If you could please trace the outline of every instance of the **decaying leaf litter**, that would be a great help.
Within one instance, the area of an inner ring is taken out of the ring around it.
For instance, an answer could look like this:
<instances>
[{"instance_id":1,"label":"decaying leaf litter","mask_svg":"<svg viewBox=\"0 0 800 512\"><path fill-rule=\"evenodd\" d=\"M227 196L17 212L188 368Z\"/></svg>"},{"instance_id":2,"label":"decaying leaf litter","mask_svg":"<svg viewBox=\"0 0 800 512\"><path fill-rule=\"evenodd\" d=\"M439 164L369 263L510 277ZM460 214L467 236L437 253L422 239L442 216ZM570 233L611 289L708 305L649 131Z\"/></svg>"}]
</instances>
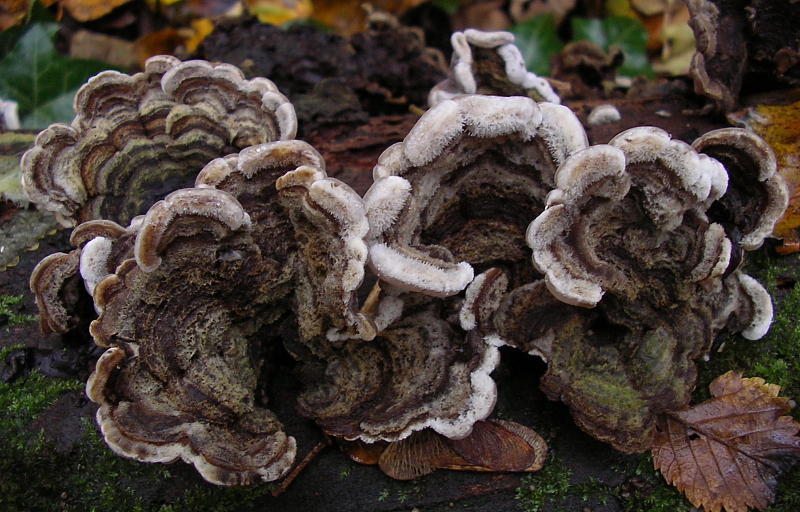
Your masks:
<instances>
[{"instance_id":1,"label":"decaying leaf litter","mask_svg":"<svg viewBox=\"0 0 800 512\"><path fill-rule=\"evenodd\" d=\"M613 101L614 92L619 86L607 80L604 83L603 79L593 79L592 76L598 76L596 75L589 75L588 81L589 87L587 88L585 84L580 84L580 80L574 80L571 82L564 81L560 83L556 81L551 82L556 90L559 90L565 97L575 93L570 91L579 90L593 90L594 92L588 95L584 93L584 97L606 99L610 95ZM674 103L682 101L687 101L683 98L686 96L686 89L676 88L670 91L669 88L663 88L659 91L656 87L655 90L650 92L651 95L654 91L655 93L654 97L658 99L650 101L658 101L660 100L667 104L673 103L672 107L674 108ZM677 127L673 130L666 126L673 135L674 137L676 132L681 131L683 132L679 138L690 142L699 135L708 130L699 130L692 134L692 130L697 130L696 126L692 126L687 122L685 126L681 126L680 123L676 123ZM371 91L368 88L368 92L374 94L375 90L379 91L379 98L387 104L394 104L396 107L397 103L402 105L403 101L396 102L398 98L395 98L391 91L380 90L373 87ZM650 116L655 116L658 118L664 119L663 115L676 115L666 109L660 109L655 112L648 112ZM634 119L628 119L627 121L631 122L631 126L637 126L641 124L649 124L647 123L641 123L639 117L646 117L647 112L638 112L639 116L634 116ZM387 127L396 126L402 126L402 123L396 113L391 120L387 118ZM360 150L366 146L367 151L369 151L369 140L360 143L360 141L356 140L355 144L349 142L349 146L354 146ZM616 127L612 127L606 140L621 130ZM403 498L403 493L400 491L398 498L398 502L402 503L409 498L407 497ZM374 125L381 126L381 121L377 119L377 124L373 114L373 118L369 121ZM672 95L671 101L663 101L665 96L663 96L665 92ZM579 104L574 104L573 107L580 115L582 109ZM385 493L381 492L378 501L382 502L386 500ZM323 128L331 129L331 127L335 128L335 122L331 122L328 119L328 126ZM589 130L590 141L597 142L598 140L593 137L592 129ZM372 107L367 109L367 116L374 113L374 102ZM693 106L698 110L701 102L694 98L695 105ZM619 102L621 108L623 109L627 106L623 100ZM583 108L587 109L582 114L586 114L591 107L591 103ZM604 62L612 63L611 74L610 76L613 78L613 60ZM378 142L379 147L375 149L377 151L376 155L383 149ZM402 138L403 132L401 131L394 137ZM342 141L341 145L348 148L348 143L343 141ZM640 91L639 93L646 98L648 94ZM354 106L358 104L351 101L349 105ZM621 491L620 496L623 496L623 493L630 493L627 491ZM587 50L581 48L580 51L577 55ZM331 94L330 89L327 93L329 98ZM341 89L334 89L337 93L341 91ZM581 70L580 65L579 63L577 70ZM574 84L579 84L579 87L574 87ZM361 110L362 109L356 108L352 110ZM389 128L389 133L391 133L392 128ZM345 152L340 149L340 154ZM361 116L363 122L364 113ZM384 498L380 500L380 496L384 496ZM349 122L353 123L352 117ZM651 124L660 124L658 123L648 123ZM636 489L635 484L632 488ZM660 97L657 95L659 94L663 95ZM368 162L364 165L370 165ZM608 74L608 70L604 72ZM560 85L561 89L557 89ZM363 95L363 91L359 93ZM624 115L622 119L626 119ZM489 72L491 75L491 68ZM654 113L658 111L657 115ZM605 141L601 139L600 142ZM662 124L664 121L660 121Z\"/></svg>"}]
</instances>

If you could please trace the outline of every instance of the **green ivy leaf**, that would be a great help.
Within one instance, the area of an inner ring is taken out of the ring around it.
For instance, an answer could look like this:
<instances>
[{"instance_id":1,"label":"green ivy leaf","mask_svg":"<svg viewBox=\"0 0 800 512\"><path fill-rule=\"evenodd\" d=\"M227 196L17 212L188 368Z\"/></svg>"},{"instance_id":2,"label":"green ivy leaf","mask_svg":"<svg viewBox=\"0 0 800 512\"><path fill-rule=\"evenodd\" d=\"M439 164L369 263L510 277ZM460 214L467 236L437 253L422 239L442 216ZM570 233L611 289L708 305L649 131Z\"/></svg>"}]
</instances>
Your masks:
<instances>
[{"instance_id":1,"label":"green ivy leaf","mask_svg":"<svg viewBox=\"0 0 800 512\"><path fill-rule=\"evenodd\" d=\"M28 24L32 23L55 22L56 20L54 14L49 11L41 2L33 0L29 0L29 7L27 16L24 24L16 25L9 28L4 31L0 32L0 59L5 58L8 54L17 44L19 40L28 28Z\"/></svg>"},{"instance_id":2,"label":"green ivy leaf","mask_svg":"<svg viewBox=\"0 0 800 512\"><path fill-rule=\"evenodd\" d=\"M74 98L78 88L66 92L49 101L38 106L20 122L22 129L33 130L47 126L52 123L57 122L61 122L70 123L75 116L73 105Z\"/></svg>"},{"instance_id":3,"label":"green ivy leaf","mask_svg":"<svg viewBox=\"0 0 800 512\"><path fill-rule=\"evenodd\" d=\"M525 60L526 66L529 70L540 76L548 76L550 69L550 59L552 55L561 51L563 46L557 35L553 14L544 14L532 18L522 23L512 26L507 30L515 35L515 43L520 50Z\"/></svg>"},{"instance_id":4,"label":"green ivy leaf","mask_svg":"<svg viewBox=\"0 0 800 512\"><path fill-rule=\"evenodd\" d=\"M655 76L647 58L646 47L648 36L646 28L637 19L621 16L611 16L603 19L595 19L573 18L572 22L573 36L574 40L587 40L596 44L606 51L612 46L617 46L622 50L625 56L625 60L619 71L619 75L633 76L644 75L648 77Z\"/></svg>"},{"instance_id":5,"label":"green ivy leaf","mask_svg":"<svg viewBox=\"0 0 800 512\"><path fill-rule=\"evenodd\" d=\"M431 0L432 5L441 9L452 16L457 12L463 0Z\"/></svg>"},{"instance_id":6,"label":"green ivy leaf","mask_svg":"<svg viewBox=\"0 0 800 512\"><path fill-rule=\"evenodd\" d=\"M70 122L75 115L71 111L67 115L63 108L52 108L69 102L62 97L68 93L73 94L90 77L110 67L100 62L63 57L57 53L53 43L53 38L58 28L55 24L36 23L30 26L14 48L0 63L0 97L18 102L22 123L27 127L40 128L54 122ZM25 117L34 111L38 111L35 126ZM57 114L58 118L49 117ZM57 100L57 105L51 103Z\"/></svg>"}]
</instances>

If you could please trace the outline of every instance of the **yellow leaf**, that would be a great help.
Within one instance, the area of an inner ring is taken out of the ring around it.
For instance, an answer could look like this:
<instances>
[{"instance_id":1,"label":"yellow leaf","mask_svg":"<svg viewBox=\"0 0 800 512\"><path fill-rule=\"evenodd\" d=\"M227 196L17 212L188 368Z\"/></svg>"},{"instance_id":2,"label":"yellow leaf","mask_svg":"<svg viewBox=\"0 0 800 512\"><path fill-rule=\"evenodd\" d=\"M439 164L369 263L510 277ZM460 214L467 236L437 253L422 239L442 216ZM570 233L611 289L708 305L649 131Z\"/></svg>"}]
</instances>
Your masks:
<instances>
[{"instance_id":1,"label":"yellow leaf","mask_svg":"<svg viewBox=\"0 0 800 512\"><path fill-rule=\"evenodd\" d=\"M213 32L214 28L213 21L208 18L202 18L191 21L192 36L185 42L187 50L191 53L194 53L199 45L207 36Z\"/></svg>"},{"instance_id":2,"label":"yellow leaf","mask_svg":"<svg viewBox=\"0 0 800 512\"><path fill-rule=\"evenodd\" d=\"M313 6L311 0L244 0L249 13L256 16L260 22L269 24L278 25L291 21L308 18L313 13Z\"/></svg>"},{"instance_id":3,"label":"yellow leaf","mask_svg":"<svg viewBox=\"0 0 800 512\"><path fill-rule=\"evenodd\" d=\"M789 189L789 205L783 218L776 224L773 234L784 240L784 246L778 249L782 254L800 251L800 141L798 137L800 124L800 89L784 95L784 99L789 101L772 102L751 107L742 112L729 115L732 122L748 128L764 139L771 147L776 155L778 171L785 180Z\"/></svg>"}]
</instances>

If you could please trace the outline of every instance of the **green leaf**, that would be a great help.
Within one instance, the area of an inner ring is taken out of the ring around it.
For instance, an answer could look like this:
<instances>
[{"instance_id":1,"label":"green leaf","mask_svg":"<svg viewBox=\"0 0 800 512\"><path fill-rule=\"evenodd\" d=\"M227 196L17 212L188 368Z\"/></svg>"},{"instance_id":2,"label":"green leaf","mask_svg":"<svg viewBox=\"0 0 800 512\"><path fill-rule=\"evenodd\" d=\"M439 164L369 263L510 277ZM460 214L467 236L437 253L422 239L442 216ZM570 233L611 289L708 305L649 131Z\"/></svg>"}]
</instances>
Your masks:
<instances>
[{"instance_id":1,"label":"green leaf","mask_svg":"<svg viewBox=\"0 0 800 512\"><path fill-rule=\"evenodd\" d=\"M619 75L633 76L644 75L651 78L654 74L647 58L646 47L648 36L646 28L637 19L621 16L611 16L603 19L593 19L573 18L572 25L574 40L588 40L598 45L606 51L612 46L620 47L625 56L625 60L619 71Z\"/></svg>"},{"instance_id":2,"label":"green leaf","mask_svg":"<svg viewBox=\"0 0 800 512\"><path fill-rule=\"evenodd\" d=\"M587 40L596 44L605 50L608 50L608 41L605 28L602 19L595 19L573 18L572 22L573 36L573 40L578 41L583 40Z\"/></svg>"},{"instance_id":3,"label":"green leaf","mask_svg":"<svg viewBox=\"0 0 800 512\"><path fill-rule=\"evenodd\" d=\"M50 124L59 122L70 124L75 116L73 105L74 98L78 88L66 92L49 101L38 106L28 115L21 122L21 128L32 130L45 127Z\"/></svg>"},{"instance_id":4,"label":"green leaf","mask_svg":"<svg viewBox=\"0 0 800 512\"><path fill-rule=\"evenodd\" d=\"M457 12L463 0L432 0L431 3L432 5L441 9L452 16Z\"/></svg>"},{"instance_id":5,"label":"green leaf","mask_svg":"<svg viewBox=\"0 0 800 512\"><path fill-rule=\"evenodd\" d=\"M29 10L24 24L16 25L4 31L0 32L0 59L5 58L8 54L17 44L19 40L28 28L28 24L34 22L55 22L55 16L40 2L34 0L30 0L29 5Z\"/></svg>"},{"instance_id":6,"label":"green leaf","mask_svg":"<svg viewBox=\"0 0 800 512\"><path fill-rule=\"evenodd\" d=\"M58 28L56 24L44 24L38 23L30 26L14 48L0 63L0 97L16 101L19 105L20 116L23 117L68 93L73 92L90 77L105 69L109 69L108 65L100 62L63 57L57 53L52 40ZM39 124L34 127L43 127L54 121L41 115L36 119ZM39 112L53 111L52 105ZM23 118L23 125L32 126L27 120Z\"/></svg>"},{"instance_id":7,"label":"green leaf","mask_svg":"<svg viewBox=\"0 0 800 512\"><path fill-rule=\"evenodd\" d=\"M550 69L550 59L553 54L560 52L563 46L557 35L555 22L552 14L544 14L532 18L522 23L512 26L508 30L515 35L515 43L519 48L525 60L526 67L531 71L540 76L548 76Z\"/></svg>"}]
</instances>

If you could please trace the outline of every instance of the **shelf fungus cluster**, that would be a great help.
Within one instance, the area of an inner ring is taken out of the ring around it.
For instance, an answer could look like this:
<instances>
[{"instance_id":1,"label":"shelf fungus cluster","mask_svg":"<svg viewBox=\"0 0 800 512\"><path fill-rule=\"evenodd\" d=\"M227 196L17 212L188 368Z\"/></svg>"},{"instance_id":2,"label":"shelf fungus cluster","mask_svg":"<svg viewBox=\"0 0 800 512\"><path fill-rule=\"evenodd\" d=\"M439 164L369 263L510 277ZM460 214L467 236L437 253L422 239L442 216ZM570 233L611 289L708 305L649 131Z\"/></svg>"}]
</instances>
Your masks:
<instances>
[{"instance_id":1,"label":"shelf fungus cluster","mask_svg":"<svg viewBox=\"0 0 800 512\"><path fill-rule=\"evenodd\" d=\"M193 463L206 480L226 486L279 479L292 467L296 451L294 439L286 434L262 395L268 356L281 341L280 333L295 314L301 335L309 341L326 336L374 336L372 325L353 309L352 293L362 280L367 253L363 238L367 230L361 198L346 185L325 175L323 161L317 151L301 141L280 141L250 147L209 163L197 177L195 187L174 191L124 228L110 221L91 221L78 226L72 239L79 247L69 255L52 255L38 266L31 281L42 311L69 312L73 307L62 283L82 281L93 299L98 315L89 328L96 343L106 349L87 385L87 395L100 405L97 417L108 445L119 454L142 461L168 462L180 459ZM55 331L70 323L42 320Z\"/></svg>"},{"instance_id":2,"label":"shelf fungus cluster","mask_svg":"<svg viewBox=\"0 0 800 512\"><path fill-rule=\"evenodd\" d=\"M324 159L308 144L295 140L291 105L262 79L246 81L230 66L155 58L141 75L102 74L81 90L74 126L56 125L42 133L38 146L25 156L25 186L33 200L75 224L72 253L51 255L31 275L44 332L64 332L87 325L96 343L106 349L88 383L87 395L101 406L97 417L109 447L123 456L156 463L185 459L210 482L229 486L276 479L287 473L295 459L296 443L269 408L265 383L278 368L269 358L282 349L295 358L304 387L295 409L338 440L354 460L376 464L395 478L414 478L438 468L537 471L547 456L545 443L526 426L490 419L498 394L492 375L504 344L544 358L549 366L540 386L551 399L564 401L583 430L625 452L649 449L658 412L686 407L697 376L694 361L709 354L715 337L723 328L754 340L766 334L772 317L768 292L740 270L744 252L758 248L786 207L787 194L768 146L739 128L710 132L690 146L651 126L624 131L606 145L589 146L584 128L568 107L527 97L509 34L468 31L453 38L458 45L450 82L431 92L435 103L401 142L383 151L373 171L374 182L363 198L342 182L326 176ZM479 61L493 62L501 56L509 83L481 85ZM184 160L199 168L156 179ZM161 192L192 174L195 185L166 194ZM208 99L181 87L191 83L207 92ZM373 288L361 305L358 292L367 285ZM463 94L487 91L505 95Z\"/></svg>"},{"instance_id":3,"label":"shelf fungus cluster","mask_svg":"<svg viewBox=\"0 0 800 512\"><path fill-rule=\"evenodd\" d=\"M472 29L452 33L451 42L453 50L449 74L445 80L433 87L429 94L428 103L432 107L442 101L464 94L482 94L508 96L529 96L539 101L545 101L560 104L560 99L547 80L527 70L524 59L519 49L514 43L515 37L509 32L501 31L489 32Z\"/></svg>"},{"instance_id":4,"label":"shelf fungus cluster","mask_svg":"<svg viewBox=\"0 0 800 512\"><path fill-rule=\"evenodd\" d=\"M38 135L34 148L26 153L22 161L23 188L33 202L56 214L63 225L72 226L88 220L105 219L126 224L170 191L190 185L201 168L212 159L260 143L294 138L296 130L296 116L292 106L271 81L261 78L246 80L239 69L228 64L212 65L204 61L181 62L174 57L156 56L146 62L144 71L131 76L113 71L106 71L92 78L77 93L74 105L77 115L72 124L53 124Z\"/></svg>"}]
</instances>

